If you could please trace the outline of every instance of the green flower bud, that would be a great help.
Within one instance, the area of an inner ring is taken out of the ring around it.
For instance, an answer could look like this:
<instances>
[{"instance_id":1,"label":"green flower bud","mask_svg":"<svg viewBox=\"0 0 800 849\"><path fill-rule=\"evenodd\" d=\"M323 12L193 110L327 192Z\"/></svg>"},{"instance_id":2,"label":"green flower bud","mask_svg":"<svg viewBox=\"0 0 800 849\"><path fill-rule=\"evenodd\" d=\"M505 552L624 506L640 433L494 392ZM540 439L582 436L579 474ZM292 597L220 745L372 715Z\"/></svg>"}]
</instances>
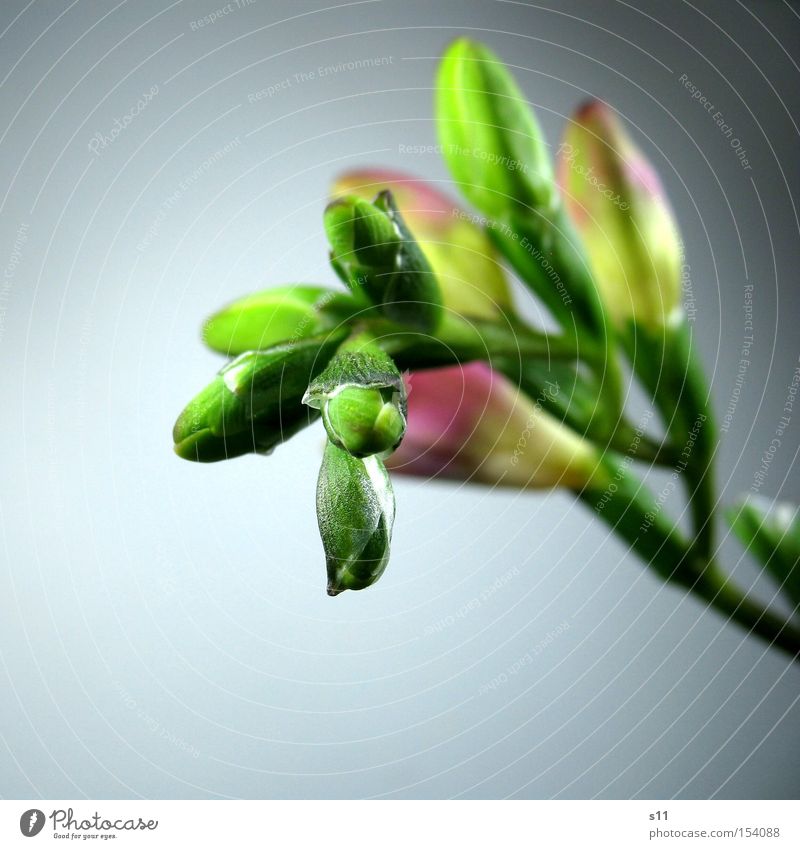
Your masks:
<instances>
[{"instance_id":1,"label":"green flower bud","mask_svg":"<svg viewBox=\"0 0 800 849\"><path fill-rule=\"evenodd\" d=\"M399 443L405 430L405 419L390 390L368 389L357 387L348 387L327 401L323 409L323 418L327 432L333 442L355 456L364 457L393 450Z\"/></svg>"},{"instance_id":2,"label":"green flower bud","mask_svg":"<svg viewBox=\"0 0 800 849\"><path fill-rule=\"evenodd\" d=\"M230 304L210 317L203 328L203 338L206 344L215 351L231 356L254 350L265 350L281 342L296 341L318 335L331 328L356 311L358 305L350 296L317 286L296 285L272 288L240 299Z\"/></svg>"},{"instance_id":3,"label":"green flower bud","mask_svg":"<svg viewBox=\"0 0 800 849\"><path fill-rule=\"evenodd\" d=\"M388 562L395 511L394 497L389 476L381 460L376 456L358 459L329 442L326 447L317 486L317 509L318 523L326 558L329 595L334 596L347 589L356 590L364 589L377 581L383 573Z\"/></svg>"},{"instance_id":4,"label":"green flower bud","mask_svg":"<svg viewBox=\"0 0 800 849\"><path fill-rule=\"evenodd\" d=\"M389 455L401 441L406 425L407 399L402 377L391 359L376 345L369 343L355 349L345 348L334 356L325 370L309 386L303 400L310 407L321 409L324 423L329 437L334 444L357 457L366 457L374 454Z\"/></svg>"},{"instance_id":5,"label":"green flower bud","mask_svg":"<svg viewBox=\"0 0 800 849\"><path fill-rule=\"evenodd\" d=\"M513 315L514 311L510 287L488 235L465 210L458 207L434 186L401 172L381 169L357 169L340 175L332 187L333 198L354 194L364 198L372 198L378 190L389 189L407 225L430 262L440 288L444 306L447 311L471 317L493 319L503 315Z\"/></svg>"},{"instance_id":6,"label":"green flower bud","mask_svg":"<svg viewBox=\"0 0 800 849\"><path fill-rule=\"evenodd\" d=\"M381 210L368 201L355 196L349 196L328 205L324 214L324 224L333 254L344 267L382 268L389 272L393 266L399 238L391 219ZM349 286L354 281L344 280Z\"/></svg>"},{"instance_id":7,"label":"green flower bud","mask_svg":"<svg viewBox=\"0 0 800 849\"><path fill-rule=\"evenodd\" d=\"M247 453L267 453L315 419L302 405L303 394L308 384L326 365L348 331L343 329L337 333L276 347L266 352L247 352L224 367L213 381L190 402L177 419L173 431L176 453L183 458L203 462L211 462L227 459Z\"/></svg>"},{"instance_id":8,"label":"green flower bud","mask_svg":"<svg viewBox=\"0 0 800 849\"><path fill-rule=\"evenodd\" d=\"M604 316L589 263L565 215L544 136L531 110L504 64L486 47L462 38L454 42L442 58L437 85L437 126L445 160L462 193L490 219L494 219L487 233L525 283L538 295L559 322L569 329L577 323L605 344Z\"/></svg>"},{"instance_id":9,"label":"green flower bud","mask_svg":"<svg viewBox=\"0 0 800 849\"><path fill-rule=\"evenodd\" d=\"M484 46L465 38L459 38L448 48L441 61L437 83L437 127L444 158L462 193L487 216L503 219L513 212L533 208L549 214L559 203L549 155L540 127L515 81L498 57Z\"/></svg>"},{"instance_id":10,"label":"green flower bud","mask_svg":"<svg viewBox=\"0 0 800 849\"><path fill-rule=\"evenodd\" d=\"M355 293L362 293L365 298L377 306L386 318L424 332L431 332L439 322L442 310L442 301L437 280L429 262L406 226L389 191L383 191L370 203L356 196L348 196L335 200L325 209L324 222L331 249L331 263L346 285Z\"/></svg>"}]
</instances>

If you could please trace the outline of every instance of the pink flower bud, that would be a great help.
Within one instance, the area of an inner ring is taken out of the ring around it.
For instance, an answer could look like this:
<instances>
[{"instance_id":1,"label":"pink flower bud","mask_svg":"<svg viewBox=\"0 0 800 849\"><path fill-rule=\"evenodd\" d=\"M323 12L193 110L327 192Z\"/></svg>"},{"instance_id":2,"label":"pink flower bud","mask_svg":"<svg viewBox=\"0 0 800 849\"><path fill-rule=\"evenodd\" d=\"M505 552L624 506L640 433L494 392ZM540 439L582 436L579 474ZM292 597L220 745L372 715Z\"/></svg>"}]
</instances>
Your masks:
<instances>
[{"instance_id":1,"label":"pink flower bud","mask_svg":"<svg viewBox=\"0 0 800 849\"><path fill-rule=\"evenodd\" d=\"M614 321L619 325L632 318L642 325L656 328L680 317L682 247L675 222L658 175L632 139L615 113L603 103L594 100L582 105L566 132L558 151L559 164L558 173L566 205L587 250L605 306Z\"/></svg>"},{"instance_id":2,"label":"pink flower bud","mask_svg":"<svg viewBox=\"0 0 800 849\"><path fill-rule=\"evenodd\" d=\"M439 477L521 488L583 487L596 475L597 458L592 446L544 410L540 402L532 401L507 379L484 363L475 362L467 365L415 372L409 377L408 422L406 434L399 448L387 461L387 467L398 473L428 477Z\"/></svg>"}]
</instances>

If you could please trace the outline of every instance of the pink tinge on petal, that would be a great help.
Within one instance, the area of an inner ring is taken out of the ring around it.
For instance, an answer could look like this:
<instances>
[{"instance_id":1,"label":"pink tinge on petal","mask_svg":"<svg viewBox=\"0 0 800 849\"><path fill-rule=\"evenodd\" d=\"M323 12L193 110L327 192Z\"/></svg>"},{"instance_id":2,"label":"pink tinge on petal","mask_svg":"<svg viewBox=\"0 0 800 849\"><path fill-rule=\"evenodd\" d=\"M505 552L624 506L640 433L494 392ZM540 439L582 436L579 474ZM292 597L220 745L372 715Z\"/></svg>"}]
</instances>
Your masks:
<instances>
[{"instance_id":1,"label":"pink tinge on petal","mask_svg":"<svg viewBox=\"0 0 800 849\"><path fill-rule=\"evenodd\" d=\"M632 188L642 192L646 196L660 198L664 195L663 187L655 169L633 142L627 130L617 114L603 102L596 100L590 100L581 105L576 113L576 121L584 126L598 137L593 145L596 149L593 164L598 172L607 169L613 157L622 173L622 181Z\"/></svg>"},{"instance_id":2,"label":"pink tinge on petal","mask_svg":"<svg viewBox=\"0 0 800 849\"><path fill-rule=\"evenodd\" d=\"M425 181L403 172L386 169L368 168L343 173L332 186L332 196L355 195L370 201L383 189L391 191L406 223L431 264L440 285L445 306L459 314L490 318L513 308L507 281L488 236L455 201Z\"/></svg>"},{"instance_id":3,"label":"pink tinge on petal","mask_svg":"<svg viewBox=\"0 0 800 849\"><path fill-rule=\"evenodd\" d=\"M409 379L408 422L406 434L399 448L387 461L387 466L396 472L421 476L439 476L462 479L468 478L478 468L474 458L482 454L480 445L477 452L465 450L485 416L491 417L497 407L506 406L505 379L485 364L476 362L467 365L421 371L412 374Z\"/></svg>"},{"instance_id":4,"label":"pink tinge on petal","mask_svg":"<svg viewBox=\"0 0 800 849\"><path fill-rule=\"evenodd\" d=\"M581 487L594 475L597 459L591 446L534 403L506 378L483 363L477 363L411 374L407 432L398 450L388 458L387 465L393 472L428 477L438 477L527 489L558 486Z\"/></svg>"},{"instance_id":5,"label":"pink tinge on petal","mask_svg":"<svg viewBox=\"0 0 800 849\"><path fill-rule=\"evenodd\" d=\"M626 160L625 166L630 175L629 179L633 185L638 185L641 191L645 197L661 200L665 200L665 193L659 177L654 167L642 156Z\"/></svg>"},{"instance_id":6,"label":"pink tinge on petal","mask_svg":"<svg viewBox=\"0 0 800 849\"><path fill-rule=\"evenodd\" d=\"M428 224L447 226L453 214L453 209L459 209L459 205L425 181L403 172L377 168L375 169L362 169L346 172L337 179L333 188L335 194L354 193L369 199L383 189L389 188L393 192L396 201L404 215L409 217L424 216Z\"/></svg>"},{"instance_id":7,"label":"pink tinge on petal","mask_svg":"<svg viewBox=\"0 0 800 849\"><path fill-rule=\"evenodd\" d=\"M441 478L459 480L468 479L473 470L470 465L457 457L452 456L448 449L439 445L416 440L410 437L406 437L400 447L386 462L387 467L394 473L425 478Z\"/></svg>"}]
</instances>

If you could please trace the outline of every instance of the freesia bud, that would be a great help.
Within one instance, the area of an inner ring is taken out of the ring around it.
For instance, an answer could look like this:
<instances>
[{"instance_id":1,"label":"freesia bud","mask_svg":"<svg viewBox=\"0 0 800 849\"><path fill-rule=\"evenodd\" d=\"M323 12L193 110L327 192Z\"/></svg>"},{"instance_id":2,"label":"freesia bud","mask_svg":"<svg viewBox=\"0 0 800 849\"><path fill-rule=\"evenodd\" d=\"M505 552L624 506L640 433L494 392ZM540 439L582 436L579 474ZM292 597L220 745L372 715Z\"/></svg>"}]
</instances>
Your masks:
<instances>
[{"instance_id":1,"label":"freesia bud","mask_svg":"<svg viewBox=\"0 0 800 849\"><path fill-rule=\"evenodd\" d=\"M354 349L345 349L335 355L325 370L310 385L302 401L309 406L320 409L329 438L336 445L357 457L391 453L402 439L406 424L406 392L401 376L391 359L373 343Z\"/></svg>"},{"instance_id":2,"label":"freesia bud","mask_svg":"<svg viewBox=\"0 0 800 849\"><path fill-rule=\"evenodd\" d=\"M644 327L657 328L679 320L681 315L681 278L682 248L676 225L660 181L653 167L635 144L615 113L600 101L590 101L580 108L567 130L559 150L559 178L568 210L587 250L606 309L618 326L631 319Z\"/></svg>"},{"instance_id":3,"label":"freesia bud","mask_svg":"<svg viewBox=\"0 0 800 849\"><path fill-rule=\"evenodd\" d=\"M503 376L485 364L475 362L462 367L452 367L415 372L410 379L407 432L399 448L387 462L390 469L400 473L429 477L434 476L521 488L546 488L558 486L580 489L605 474L591 445L544 410L544 399L532 400ZM557 392L558 386L543 390Z\"/></svg>"},{"instance_id":4,"label":"freesia bud","mask_svg":"<svg viewBox=\"0 0 800 849\"><path fill-rule=\"evenodd\" d=\"M232 357L248 351L263 350L284 342L294 342L317 335L335 326L342 319L356 311L357 305L350 296L317 286L296 285L272 288L240 299L230 304L210 317L203 328L203 339L211 349Z\"/></svg>"},{"instance_id":5,"label":"freesia bud","mask_svg":"<svg viewBox=\"0 0 800 849\"><path fill-rule=\"evenodd\" d=\"M364 457L391 451L399 444L405 429L405 419L391 389L366 389L358 387L347 387L326 402L323 417L326 429L332 441L355 456Z\"/></svg>"},{"instance_id":6,"label":"freesia bud","mask_svg":"<svg viewBox=\"0 0 800 849\"><path fill-rule=\"evenodd\" d=\"M317 487L317 512L319 528L326 557L329 595L334 596L347 589L360 590L372 585L383 573L388 562L395 511L394 497L389 476L383 463L376 455L359 460L330 442L326 447Z\"/></svg>"},{"instance_id":7,"label":"freesia bud","mask_svg":"<svg viewBox=\"0 0 800 849\"><path fill-rule=\"evenodd\" d=\"M268 453L315 418L302 404L302 398L309 381L322 370L341 343L347 331L343 330L326 336L302 341L296 344L279 346L268 351L245 353L224 367L213 381L189 403L177 419L173 430L174 450L181 458L203 462L215 462L248 453Z\"/></svg>"},{"instance_id":8,"label":"freesia bud","mask_svg":"<svg viewBox=\"0 0 800 849\"><path fill-rule=\"evenodd\" d=\"M331 190L334 199L351 194L368 200L381 190L389 189L405 221L431 265L441 290L443 303L446 308L462 315L490 319L500 314L513 314L512 300L507 280L498 259L496 251L486 232L480 225L480 217L469 214L446 196L424 181L403 173L379 169L364 169L347 172L339 177Z\"/></svg>"},{"instance_id":9,"label":"freesia bud","mask_svg":"<svg viewBox=\"0 0 800 849\"><path fill-rule=\"evenodd\" d=\"M349 197L329 204L324 213L324 225L331 246L332 256L344 269L383 269L388 275L394 266L398 243L398 236L391 220L384 212L368 201L357 197ZM380 302L387 281L371 279L359 281L356 275L348 274L345 282L357 291L359 286L363 287L374 301Z\"/></svg>"},{"instance_id":10,"label":"freesia bud","mask_svg":"<svg viewBox=\"0 0 800 849\"><path fill-rule=\"evenodd\" d=\"M515 212L533 209L548 213L559 204L549 155L539 125L512 76L497 56L484 46L465 38L459 38L445 52L440 65L437 83L437 127L444 158L462 193L486 215L505 219Z\"/></svg>"},{"instance_id":11,"label":"freesia bud","mask_svg":"<svg viewBox=\"0 0 800 849\"><path fill-rule=\"evenodd\" d=\"M354 293L362 293L390 320L424 332L430 332L436 327L441 315L441 293L431 266L406 226L388 191L382 191L371 204L355 196L347 196L334 201L326 208L324 219L326 232L332 248L331 261L335 270Z\"/></svg>"}]
</instances>

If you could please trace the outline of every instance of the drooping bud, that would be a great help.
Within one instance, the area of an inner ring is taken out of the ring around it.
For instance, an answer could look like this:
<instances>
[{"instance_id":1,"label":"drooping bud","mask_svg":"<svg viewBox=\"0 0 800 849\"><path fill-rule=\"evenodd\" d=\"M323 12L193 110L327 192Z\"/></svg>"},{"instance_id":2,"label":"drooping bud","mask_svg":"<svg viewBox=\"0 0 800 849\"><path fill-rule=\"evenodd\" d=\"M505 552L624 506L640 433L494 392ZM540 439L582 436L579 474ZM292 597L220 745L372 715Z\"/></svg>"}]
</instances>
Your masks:
<instances>
[{"instance_id":1,"label":"drooping bud","mask_svg":"<svg viewBox=\"0 0 800 849\"><path fill-rule=\"evenodd\" d=\"M732 528L742 543L763 565L794 605L800 605L800 507L786 502L773 502L763 497L752 495L741 500L726 511L726 516Z\"/></svg>"},{"instance_id":2,"label":"drooping bud","mask_svg":"<svg viewBox=\"0 0 800 849\"><path fill-rule=\"evenodd\" d=\"M329 595L334 596L347 589L356 590L364 589L377 581L383 573L388 562L395 511L394 497L389 476L382 461L375 455L360 460L329 442L326 447L318 481L317 494L317 512L319 528L326 557Z\"/></svg>"},{"instance_id":3,"label":"drooping bud","mask_svg":"<svg viewBox=\"0 0 800 849\"><path fill-rule=\"evenodd\" d=\"M532 209L548 214L559 204L549 154L539 125L511 74L495 54L483 45L460 37L445 52L439 68L437 83L437 127L444 158L462 193L486 215L504 220L516 212L527 212Z\"/></svg>"},{"instance_id":4,"label":"drooping bud","mask_svg":"<svg viewBox=\"0 0 800 849\"><path fill-rule=\"evenodd\" d=\"M326 208L324 219L326 232L332 248L331 263L342 279L354 293L361 293L390 320L424 332L433 331L441 317L441 295L437 281L429 262L409 231L395 205L390 192L384 190L370 203L354 196L347 196L334 201Z\"/></svg>"},{"instance_id":5,"label":"drooping bud","mask_svg":"<svg viewBox=\"0 0 800 849\"><path fill-rule=\"evenodd\" d=\"M278 346L268 351L245 353L224 367L213 381L190 402L178 418L173 429L174 449L181 458L203 462L215 462L248 453L268 453L315 418L302 404L303 394L308 384L326 365L348 332L344 329L338 332L288 345Z\"/></svg>"},{"instance_id":6,"label":"drooping bud","mask_svg":"<svg viewBox=\"0 0 800 849\"><path fill-rule=\"evenodd\" d=\"M334 326L358 308L351 296L321 287L305 285L295 285L273 288L241 298L212 315L203 327L203 339L210 348L231 357L249 351L264 350L281 343L292 342L318 335Z\"/></svg>"},{"instance_id":7,"label":"drooping bud","mask_svg":"<svg viewBox=\"0 0 800 849\"><path fill-rule=\"evenodd\" d=\"M681 278L682 248L675 221L655 169L634 142L615 113L603 103L590 101L581 107L567 129L559 151L559 178L567 208L587 250L606 309L618 326L632 319L641 326L657 328L679 320L681 315Z\"/></svg>"},{"instance_id":8,"label":"drooping bud","mask_svg":"<svg viewBox=\"0 0 800 849\"><path fill-rule=\"evenodd\" d=\"M496 251L481 223L482 217L469 214L448 197L426 182L401 172L379 169L359 169L342 174L331 189L334 199L353 194L368 200L384 189L390 190L405 221L431 265L440 288L445 308L465 316L490 319L502 315L510 315L514 313L509 285L499 261Z\"/></svg>"},{"instance_id":9,"label":"drooping bud","mask_svg":"<svg viewBox=\"0 0 800 849\"><path fill-rule=\"evenodd\" d=\"M579 490L591 482L596 485L605 472L593 447L546 411L542 399L530 399L508 380L485 364L475 362L465 366L426 370L411 374L407 432L399 448L386 463L392 471L417 476L438 477L520 488L547 488L561 486ZM557 386L544 389L556 393Z\"/></svg>"},{"instance_id":10,"label":"drooping bud","mask_svg":"<svg viewBox=\"0 0 800 849\"><path fill-rule=\"evenodd\" d=\"M333 443L356 457L365 457L375 454L387 455L396 448L403 436L406 424L406 394L401 375L389 356L374 344L364 344L354 348L345 348L336 354L325 369L309 386L303 398L305 404L321 410L328 436Z\"/></svg>"}]
</instances>

